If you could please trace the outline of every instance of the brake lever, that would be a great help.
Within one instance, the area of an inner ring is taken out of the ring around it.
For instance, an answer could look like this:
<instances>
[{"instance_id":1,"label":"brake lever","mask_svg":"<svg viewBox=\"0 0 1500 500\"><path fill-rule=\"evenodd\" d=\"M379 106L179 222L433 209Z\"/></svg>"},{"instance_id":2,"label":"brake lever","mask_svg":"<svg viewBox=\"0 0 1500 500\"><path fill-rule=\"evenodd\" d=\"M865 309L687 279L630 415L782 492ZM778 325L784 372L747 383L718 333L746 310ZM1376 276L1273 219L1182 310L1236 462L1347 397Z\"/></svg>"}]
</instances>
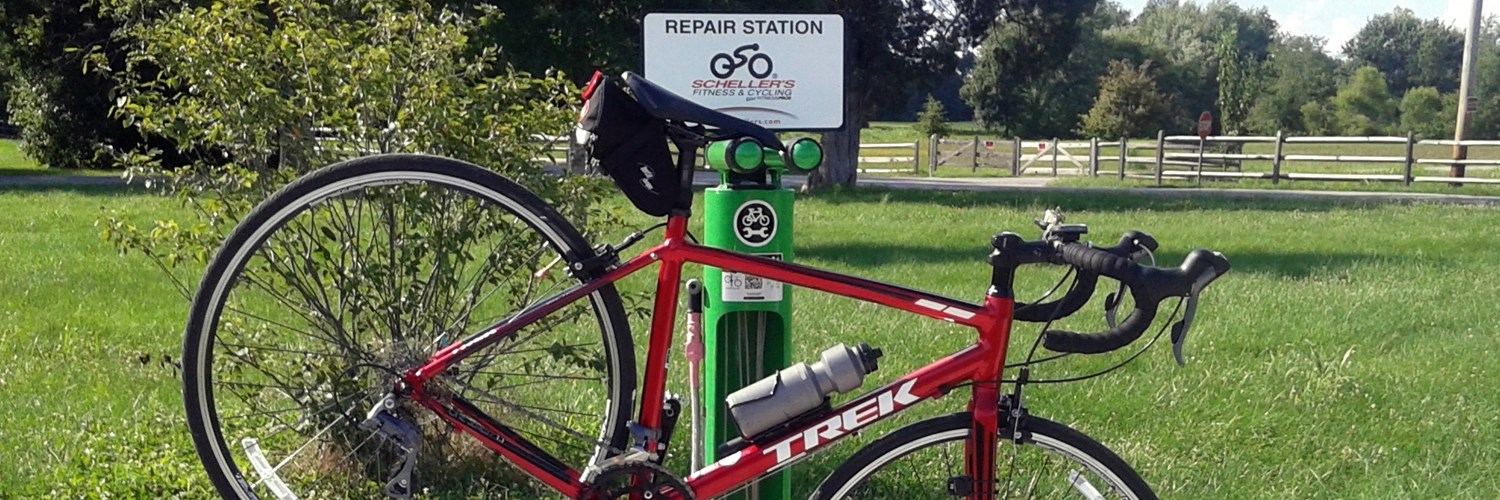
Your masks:
<instances>
[{"instance_id":1,"label":"brake lever","mask_svg":"<svg viewBox=\"0 0 1500 500\"><path fill-rule=\"evenodd\" d=\"M1116 292L1109 293L1105 298L1104 306L1105 308L1105 316L1106 322L1109 328L1113 329L1117 324L1116 318L1119 305L1119 298L1123 296L1126 286L1121 282L1117 288Z\"/></svg>"},{"instance_id":2,"label":"brake lever","mask_svg":"<svg viewBox=\"0 0 1500 500\"><path fill-rule=\"evenodd\" d=\"M1213 270L1209 269L1202 273L1194 283L1190 292L1183 298L1186 302L1182 320L1173 325L1171 339L1173 346L1173 355L1179 367L1185 366L1185 360L1182 353L1182 349L1186 341L1195 317L1198 302L1202 289L1218 277Z\"/></svg>"},{"instance_id":3,"label":"brake lever","mask_svg":"<svg viewBox=\"0 0 1500 500\"><path fill-rule=\"evenodd\" d=\"M1106 322L1109 328L1114 328L1117 324L1117 313L1124 294L1127 287L1122 281L1117 286L1117 290L1109 294L1105 297L1104 308ZM1131 259L1135 262L1139 264L1152 255L1148 250L1142 249L1131 253Z\"/></svg>"}]
</instances>

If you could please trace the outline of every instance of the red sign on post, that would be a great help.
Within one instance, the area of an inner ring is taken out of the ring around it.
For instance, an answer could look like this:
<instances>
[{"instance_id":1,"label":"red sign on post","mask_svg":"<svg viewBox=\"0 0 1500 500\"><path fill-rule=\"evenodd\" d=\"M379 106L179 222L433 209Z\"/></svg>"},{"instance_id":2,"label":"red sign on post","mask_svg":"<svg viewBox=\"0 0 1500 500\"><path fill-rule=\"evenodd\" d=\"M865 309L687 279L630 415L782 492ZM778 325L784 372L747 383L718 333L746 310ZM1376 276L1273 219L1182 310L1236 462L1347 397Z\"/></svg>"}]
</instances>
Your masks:
<instances>
[{"instance_id":1,"label":"red sign on post","mask_svg":"<svg viewBox=\"0 0 1500 500\"><path fill-rule=\"evenodd\" d=\"M1200 114L1197 125L1197 131L1200 139L1204 139L1211 134L1213 120L1212 115L1207 111L1205 111Z\"/></svg>"}]
</instances>

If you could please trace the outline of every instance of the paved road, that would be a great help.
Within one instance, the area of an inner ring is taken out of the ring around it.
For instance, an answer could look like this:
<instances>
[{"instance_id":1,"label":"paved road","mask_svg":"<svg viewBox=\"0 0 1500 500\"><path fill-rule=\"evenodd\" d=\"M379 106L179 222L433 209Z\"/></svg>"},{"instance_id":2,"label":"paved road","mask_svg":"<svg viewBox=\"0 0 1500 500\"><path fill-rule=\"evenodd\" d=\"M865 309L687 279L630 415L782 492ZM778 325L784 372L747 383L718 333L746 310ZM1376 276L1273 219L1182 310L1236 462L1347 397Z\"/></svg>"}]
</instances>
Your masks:
<instances>
[{"instance_id":1,"label":"paved road","mask_svg":"<svg viewBox=\"0 0 1500 500\"><path fill-rule=\"evenodd\" d=\"M959 178L881 177L868 176L860 179L859 185L892 189L970 191L1005 193L1086 195L1095 194L1131 195L1160 198L1218 198L1302 200L1311 201L1341 200L1359 202L1436 203L1462 205L1500 206L1500 197L1399 192L1364 192L1230 189L1151 188L1072 188L1047 186L1054 179L1049 177L997 178ZM49 176L45 177L0 177L0 190L8 186L99 186L124 185L124 180L116 177ZM711 186L718 184L718 174L711 172L699 172L695 177L695 186ZM805 180L805 176L786 176L783 183L793 188L799 188Z\"/></svg>"}]
</instances>

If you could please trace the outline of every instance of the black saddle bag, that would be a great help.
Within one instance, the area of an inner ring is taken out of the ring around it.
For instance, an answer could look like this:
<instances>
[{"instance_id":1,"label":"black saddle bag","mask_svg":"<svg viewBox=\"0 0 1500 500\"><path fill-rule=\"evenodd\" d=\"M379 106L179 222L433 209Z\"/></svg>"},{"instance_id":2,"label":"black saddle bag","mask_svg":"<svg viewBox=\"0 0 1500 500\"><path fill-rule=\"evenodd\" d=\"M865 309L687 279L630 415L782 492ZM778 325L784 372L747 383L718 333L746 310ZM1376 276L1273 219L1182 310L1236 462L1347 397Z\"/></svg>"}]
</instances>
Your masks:
<instances>
[{"instance_id":1,"label":"black saddle bag","mask_svg":"<svg viewBox=\"0 0 1500 500\"><path fill-rule=\"evenodd\" d=\"M611 178L637 208L652 216L665 216L671 211L682 189L680 175L670 155L664 121L649 114L638 102L611 79L596 75L579 120L579 140L587 145L590 157L597 160L598 168Z\"/></svg>"}]
</instances>

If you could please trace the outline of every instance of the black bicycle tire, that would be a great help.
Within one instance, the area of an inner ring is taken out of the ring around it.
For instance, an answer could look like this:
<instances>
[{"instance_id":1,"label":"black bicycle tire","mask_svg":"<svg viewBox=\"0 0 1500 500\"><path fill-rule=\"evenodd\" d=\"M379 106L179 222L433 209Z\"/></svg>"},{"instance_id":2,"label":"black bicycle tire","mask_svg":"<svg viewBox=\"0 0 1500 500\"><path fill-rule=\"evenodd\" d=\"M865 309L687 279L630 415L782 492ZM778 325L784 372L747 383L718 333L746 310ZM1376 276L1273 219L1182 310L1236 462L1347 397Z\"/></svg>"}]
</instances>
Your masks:
<instances>
[{"instance_id":1,"label":"black bicycle tire","mask_svg":"<svg viewBox=\"0 0 1500 500\"><path fill-rule=\"evenodd\" d=\"M970 413L964 412L924 420L908 425L865 446L845 461L821 483L809 498L823 500L839 499L839 494L865 477L899 461L905 456L930 446L951 442L953 438L942 439L930 437L945 434L963 436L972 426L973 420ZM1133 497L1139 500L1156 500L1156 495L1138 473L1116 454L1094 439L1065 425L1035 416L1027 416L1019 429L1034 446L1035 436L1039 434L1071 447L1103 467L1106 471L1092 470L1096 473L1107 472L1120 479ZM913 443L920 442L925 439L930 441L914 448L902 449ZM1002 447L1009 441L1009 437L1003 435L999 438Z\"/></svg>"},{"instance_id":2,"label":"black bicycle tire","mask_svg":"<svg viewBox=\"0 0 1500 500\"><path fill-rule=\"evenodd\" d=\"M225 292L216 285L234 280L245 263L232 257L242 246L259 246L272 230L259 231L281 211L303 197L329 185L378 174L411 173L434 176L482 187L515 203L507 208L528 212L533 218L523 219L530 227L546 234L537 224L544 225L571 251L575 261L589 258L595 254L581 234L560 214L527 189L494 172L463 161L429 155L387 154L348 160L316 170L283 187L252 210L226 238L207 267L192 303L183 348L183 395L188 425L198 456L217 491L225 498L254 498L242 471L229 458L217 417L209 408L213 408L212 374L207 365L210 350L208 325L217 324L223 303L215 303ZM632 409L636 380L634 349L624 306L613 285L606 285L591 295L596 316L600 316L608 370L614 377L606 419L601 427L601 442L607 443L606 451L626 448L630 434L625 429ZM262 241L251 241L258 232Z\"/></svg>"}]
</instances>

